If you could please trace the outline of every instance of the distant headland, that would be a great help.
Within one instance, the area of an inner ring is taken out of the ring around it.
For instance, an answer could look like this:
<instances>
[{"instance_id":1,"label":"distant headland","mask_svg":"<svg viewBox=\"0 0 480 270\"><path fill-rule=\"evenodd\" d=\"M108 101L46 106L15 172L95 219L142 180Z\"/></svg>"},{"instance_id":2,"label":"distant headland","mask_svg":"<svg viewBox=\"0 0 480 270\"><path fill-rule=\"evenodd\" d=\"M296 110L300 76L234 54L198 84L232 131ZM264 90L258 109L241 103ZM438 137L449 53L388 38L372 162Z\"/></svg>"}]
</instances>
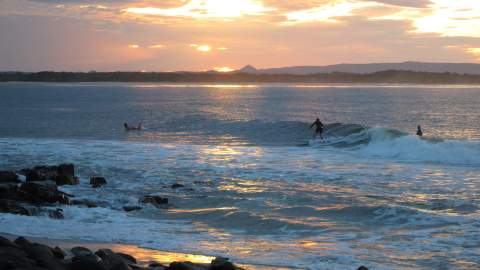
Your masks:
<instances>
[{"instance_id":1,"label":"distant headland","mask_svg":"<svg viewBox=\"0 0 480 270\"><path fill-rule=\"evenodd\" d=\"M127 72L123 71L115 72L56 72L52 71L34 72L0 72L0 82L9 82L13 81L26 82L155 82L178 83L384 83L407 84L480 84L480 64L402 62L402 63L358 64L343 64L327 66L304 66L264 69L257 69L250 64L237 71L227 72L206 71L202 72Z\"/></svg>"}]
</instances>

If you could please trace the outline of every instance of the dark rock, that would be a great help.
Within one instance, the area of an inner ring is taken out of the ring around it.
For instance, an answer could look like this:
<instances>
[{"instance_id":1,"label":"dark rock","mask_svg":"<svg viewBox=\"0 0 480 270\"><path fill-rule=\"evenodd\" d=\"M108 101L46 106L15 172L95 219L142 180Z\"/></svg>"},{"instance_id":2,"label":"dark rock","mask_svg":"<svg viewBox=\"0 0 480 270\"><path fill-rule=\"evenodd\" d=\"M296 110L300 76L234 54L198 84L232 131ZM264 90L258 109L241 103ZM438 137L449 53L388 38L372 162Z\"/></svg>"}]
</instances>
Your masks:
<instances>
[{"instance_id":1,"label":"dark rock","mask_svg":"<svg viewBox=\"0 0 480 270\"><path fill-rule=\"evenodd\" d=\"M89 255L75 256L72 260L72 262L70 266L70 270L109 270L102 263L100 259L100 258L93 254L87 254Z\"/></svg>"},{"instance_id":2,"label":"dark rock","mask_svg":"<svg viewBox=\"0 0 480 270\"><path fill-rule=\"evenodd\" d=\"M139 206L123 206L123 210L127 212L136 211L136 210L140 210L143 208Z\"/></svg>"},{"instance_id":3,"label":"dark rock","mask_svg":"<svg viewBox=\"0 0 480 270\"><path fill-rule=\"evenodd\" d=\"M57 168L57 174L60 175L66 175L75 176L74 164L59 164Z\"/></svg>"},{"instance_id":4,"label":"dark rock","mask_svg":"<svg viewBox=\"0 0 480 270\"><path fill-rule=\"evenodd\" d=\"M112 250L108 249L100 249L96 251L95 254L96 255L102 259L103 260L105 260L106 257L115 253Z\"/></svg>"},{"instance_id":5,"label":"dark rock","mask_svg":"<svg viewBox=\"0 0 480 270\"><path fill-rule=\"evenodd\" d=\"M18 237L18 238L14 240L14 243L19 246L23 248L27 246L32 245L32 243L25 238L23 237Z\"/></svg>"},{"instance_id":6,"label":"dark rock","mask_svg":"<svg viewBox=\"0 0 480 270\"><path fill-rule=\"evenodd\" d=\"M51 248L45 245L34 243L29 245L23 246L23 250L27 253L28 257L38 262L48 262L54 260L55 258Z\"/></svg>"},{"instance_id":7,"label":"dark rock","mask_svg":"<svg viewBox=\"0 0 480 270\"><path fill-rule=\"evenodd\" d=\"M95 176L97 177L91 177L90 180L90 185L95 188L107 184L107 182L105 178L103 177Z\"/></svg>"},{"instance_id":8,"label":"dark rock","mask_svg":"<svg viewBox=\"0 0 480 270\"><path fill-rule=\"evenodd\" d=\"M70 175L57 175L54 179L57 185L75 185L79 184L79 180L77 177Z\"/></svg>"},{"instance_id":9,"label":"dark rock","mask_svg":"<svg viewBox=\"0 0 480 270\"><path fill-rule=\"evenodd\" d=\"M51 270L64 270L67 268L61 262L51 259L53 260L38 260L37 263L38 266L43 267L46 269Z\"/></svg>"},{"instance_id":10,"label":"dark rock","mask_svg":"<svg viewBox=\"0 0 480 270\"><path fill-rule=\"evenodd\" d=\"M16 196L16 192L18 189L18 184L16 183L0 183L0 193L2 194L2 198L8 197L5 195L11 195ZM6 194L9 193L11 194Z\"/></svg>"},{"instance_id":11,"label":"dark rock","mask_svg":"<svg viewBox=\"0 0 480 270\"><path fill-rule=\"evenodd\" d=\"M169 265L168 270L208 270L208 267L204 265L196 264L195 264L191 262L173 262Z\"/></svg>"},{"instance_id":12,"label":"dark rock","mask_svg":"<svg viewBox=\"0 0 480 270\"><path fill-rule=\"evenodd\" d=\"M92 251L87 248L83 247L74 247L70 250L74 256L82 256L95 254Z\"/></svg>"},{"instance_id":13,"label":"dark rock","mask_svg":"<svg viewBox=\"0 0 480 270\"><path fill-rule=\"evenodd\" d=\"M140 201L142 203L149 203L157 207L161 206L162 205L168 204L168 198L164 198L159 196L149 195L148 196L144 196Z\"/></svg>"},{"instance_id":14,"label":"dark rock","mask_svg":"<svg viewBox=\"0 0 480 270\"><path fill-rule=\"evenodd\" d=\"M0 250L0 269L9 269L24 268L28 268L34 266L35 262L28 258L25 252L17 248L11 247L1 247Z\"/></svg>"},{"instance_id":15,"label":"dark rock","mask_svg":"<svg viewBox=\"0 0 480 270\"><path fill-rule=\"evenodd\" d=\"M41 181L45 181L46 179L45 175L42 174L38 171L32 169L28 169L25 174L26 178L26 182Z\"/></svg>"},{"instance_id":16,"label":"dark rock","mask_svg":"<svg viewBox=\"0 0 480 270\"><path fill-rule=\"evenodd\" d=\"M23 170L26 177L26 181L28 182L37 181L54 180L54 179L57 174L57 166L45 166L41 165L43 166L35 166L35 167L31 169L27 169Z\"/></svg>"},{"instance_id":17,"label":"dark rock","mask_svg":"<svg viewBox=\"0 0 480 270\"><path fill-rule=\"evenodd\" d=\"M185 186L183 184L175 183L173 184L172 184L171 188L174 189L181 188Z\"/></svg>"},{"instance_id":18,"label":"dark rock","mask_svg":"<svg viewBox=\"0 0 480 270\"><path fill-rule=\"evenodd\" d=\"M368 268L362 265L363 266L361 266L356 270L370 270Z\"/></svg>"},{"instance_id":19,"label":"dark rock","mask_svg":"<svg viewBox=\"0 0 480 270\"><path fill-rule=\"evenodd\" d=\"M115 253L116 254L123 258L125 260L129 262L130 263L135 264L137 263L136 259L132 256L128 254L122 253L117 253L119 252Z\"/></svg>"},{"instance_id":20,"label":"dark rock","mask_svg":"<svg viewBox=\"0 0 480 270\"><path fill-rule=\"evenodd\" d=\"M84 205L88 207L89 208L93 208L98 207L97 203L93 201L86 199L82 199L80 200L73 200L72 199L71 204L76 205Z\"/></svg>"},{"instance_id":21,"label":"dark rock","mask_svg":"<svg viewBox=\"0 0 480 270\"><path fill-rule=\"evenodd\" d=\"M235 270L236 268L229 260L228 258L218 257L213 260L212 261L210 265L209 270Z\"/></svg>"},{"instance_id":22,"label":"dark rock","mask_svg":"<svg viewBox=\"0 0 480 270\"><path fill-rule=\"evenodd\" d=\"M20 248L19 246L8 239L4 237L0 236L0 248L3 247Z\"/></svg>"},{"instance_id":23,"label":"dark rock","mask_svg":"<svg viewBox=\"0 0 480 270\"><path fill-rule=\"evenodd\" d=\"M168 266L166 266L157 262L151 262L148 266L147 270L164 270L168 269Z\"/></svg>"},{"instance_id":24,"label":"dark rock","mask_svg":"<svg viewBox=\"0 0 480 270\"><path fill-rule=\"evenodd\" d=\"M64 219L63 210L64 209L58 208L54 210L49 210L48 213L49 217L55 219Z\"/></svg>"},{"instance_id":25,"label":"dark rock","mask_svg":"<svg viewBox=\"0 0 480 270\"><path fill-rule=\"evenodd\" d=\"M132 269L127 263L123 261L120 261L110 267L109 270L132 270Z\"/></svg>"},{"instance_id":26,"label":"dark rock","mask_svg":"<svg viewBox=\"0 0 480 270\"><path fill-rule=\"evenodd\" d=\"M120 265L120 266L117 267L122 267L121 265L124 264L128 266L132 262L127 259L119 254L120 253L114 253L110 250L107 249L102 252L102 263L107 269L111 269L113 267L117 265Z\"/></svg>"},{"instance_id":27,"label":"dark rock","mask_svg":"<svg viewBox=\"0 0 480 270\"><path fill-rule=\"evenodd\" d=\"M57 166L36 166L31 169L26 169L22 170L26 177L26 182L34 182L50 180L55 181L59 185L67 185L65 184L74 185L79 183L78 178L75 177L73 164L64 164Z\"/></svg>"},{"instance_id":28,"label":"dark rock","mask_svg":"<svg viewBox=\"0 0 480 270\"><path fill-rule=\"evenodd\" d=\"M18 190L18 184L14 183L0 183L0 199L10 200L19 201Z\"/></svg>"},{"instance_id":29,"label":"dark rock","mask_svg":"<svg viewBox=\"0 0 480 270\"><path fill-rule=\"evenodd\" d=\"M19 215L23 215L30 216L32 215L31 211L24 207L19 205L16 201L5 199L0 199L0 213L9 213Z\"/></svg>"},{"instance_id":30,"label":"dark rock","mask_svg":"<svg viewBox=\"0 0 480 270\"><path fill-rule=\"evenodd\" d=\"M62 192L58 191L56 183L52 181L40 181L36 182L28 182L21 185L20 190L23 194L22 195L24 200L33 203L56 203L56 202L64 204L68 204L69 200L67 196Z\"/></svg>"},{"instance_id":31,"label":"dark rock","mask_svg":"<svg viewBox=\"0 0 480 270\"><path fill-rule=\"evenodd\" d=\"M19 183L20 181L16 173L12 171L0 171L0 183Z\"/></svg>"},{"instance_id":32,"label":"dark rock","mask_svg":"<svg viewBox=\"0 0 480 270\"><path fill-rule=\"evenodd\" d=\"M63 260L66 256L66 255L65 251L57 246L56 247L52 249L52 252L55 258L58 259Z\"/></svg>"}]
</instances>

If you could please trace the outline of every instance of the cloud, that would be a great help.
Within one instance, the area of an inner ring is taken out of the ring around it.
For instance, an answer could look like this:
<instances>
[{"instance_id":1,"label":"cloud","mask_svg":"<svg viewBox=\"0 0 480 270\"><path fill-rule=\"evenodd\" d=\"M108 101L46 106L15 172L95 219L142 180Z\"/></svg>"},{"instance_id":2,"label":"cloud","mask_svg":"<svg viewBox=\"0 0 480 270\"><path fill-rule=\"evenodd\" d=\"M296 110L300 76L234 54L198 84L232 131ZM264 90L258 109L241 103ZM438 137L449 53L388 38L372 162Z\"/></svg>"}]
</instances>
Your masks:
<instances>
[{"instance_id":1,"label":"cloud","mask_svg":"<svg viewBox=\"0 0 480 270\"><path fill-rule=\"evenodd\" d=\"M410 1L406 0L260 0L237 3L253 3L261 9L238 8L232 11L229 5L223 12L222 5L230 0L221 0L220 6L209 8L200 1L182 0L137 0L97 1L79 0L67 1L29 0L0 0L0 69L38 70L43 69L70 70L209 70L213 67L240 67L248 63L261 67L296 65L319 65L343 62L389 62L415 60L420 61L465 62L480 61L476 48L480 48L480 38L475 30L479 28L476 15L480 13L473 1L455 0ZM139 8L149 7L171 12L180 8L187 13L149 15L124 11L132 7ZM207 45L211 50L198 51L199 47ZM138 49L129 48L129 44L138 44ZM196 9L192 7L195 3L204 5ZM195 46L188 46L195 41Z\"/></svg>"},{"instance_id":2,"label":"cloud","mask_svg":"<svg viewBox=\"0 0 480 270\"><path fill-rule=\"evenodd\" d=\"M359 9L370 7L378 6L379 4L375 2L369 1L331 1L328 3L318 7L310 9L298 11L294 11L286 14L287 22L289 24L293 24L307 22L321 22L334 23L339 21L335 18L350 16L353 16L355 11Z\"/></svg>"},{"instance_id":3,"label":"cloud","mask_svg":"<svg viewBox=\"0 0 480 270\"><path fill-rule=\"evenodd\" d=\"M410 8L402 9L394 13L377 17L371 19L380 20L399 20L410 21L415 29L411 32L418 33L432 33L446 37L450 36L457 37L480 37L480 6L477 1L465 0L457 0L453 1L447 0L433 0L426 8L420 9Z\"/></svg>"},{"instance_id":4,"label":"cloud","mask_svg":"<svg viewBox=\"0 0 480 270\"><path fill-rule=\"evenodd\" d=\"M263 6L262 2L255 0L227 0L229 1L221 0L191 0L179 7L163 9L165 8L148 7L132 7L125 9L126 12L135 14L152 15L174 17L178 16L182 17L201 18L233 18L248 15L260 15L270 11L273 11L274 9Z\"/></svg>"}]
</instances>

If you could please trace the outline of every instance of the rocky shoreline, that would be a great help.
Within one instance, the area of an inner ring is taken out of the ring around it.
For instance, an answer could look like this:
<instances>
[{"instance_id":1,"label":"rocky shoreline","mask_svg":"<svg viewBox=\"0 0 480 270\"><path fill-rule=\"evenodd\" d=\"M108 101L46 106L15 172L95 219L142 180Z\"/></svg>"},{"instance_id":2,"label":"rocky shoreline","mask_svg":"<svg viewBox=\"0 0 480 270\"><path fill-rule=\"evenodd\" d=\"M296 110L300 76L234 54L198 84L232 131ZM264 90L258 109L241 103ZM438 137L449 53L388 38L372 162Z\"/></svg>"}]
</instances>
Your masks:
<instances>
[{"instance_id":1,"label":"rocky shoreline","mask_svg":"<svg viewBox=\"0 0 480 270\"><path fill-rule=\"evenodd\" d=\"M72 164L61 164L56 166L45 165L41 165L17 171L0 171L0 213L8 213L31 216L47 214L50 217L56 219L63 219L63 211L61 207L65 205L83 205L89 208L99 207L99 203L91 200L83 199L75 199L75 195L66 193L59 190L58 186L79 184L79 179L75 174L75 166ZM161 197L156 195L146 195L139 199L139 205L124 205L123 210L127 212L134 211L142 209L141 204L150 204L158 208L166 207L169 203L168 198ZM101 176L92 176L90 179L90 184L92 188L99 188L107 184L107 180Z\"/></svg>"},{"instance_id":2,"label":"rocky shoreline","mask_svg":"<svg viewBox=\"0 0 480 270\"><path fill-rule=\"evenodd\" d=\"M47 269L56 270L144 270L224 270L243 269L230 262L227 258L217 257L209 263L194 263L187 261L171 262L167 265L156 262L150 262L145 265L138 264L136 259L130 254L115 252L110 249L99 249L95 252L87 248L79 246L68 249L63 249L57 246L53 247L43 244L32 242L23 237L19 237L12 241L0 235L0 270L19 269L43 270ZM84 199L75 199L75 195L60 191L57 186L79 184L79 179L75 174L75 166L71 164L61 164L53 166L42 165L16 171L0 171L0 213L6 213L31 216L40 215L46 215L53 219L64 219L62 206L71 205L82 205L89 208L100 207L98 202ZM169 199L155 195L146 195L138 199L138 205L124 205L122 209L127 212L140 210L144 204L150 204L158 208L163 208L169 206ZM107 180L101 176L91 176L90 181L91 188L99 188L107 184ZM172 190L184 186L178 183L171 186ZM368 270L368 268L361 266L356 270Z\"/></svg>"},{"instance_id":3,"label":"rocky shoreline","mask_svg":"<svg viewBox=\"0 0 480 270\"><path fill-rule=\"evenodd\" d=\"M4 237L0 237L0 269L5 270L15 269L32 270L44 270L48 269L55 270L228 270L243 269L236 266L226 258L217 257L207 264L193 263L188 261L178 262L171 262L168 266L157 262L150 262L146 265L142 265L138 263L136 258L129 254L114 251L110 249L100 249L93 251L85 247L78 246L68 249L63 249L57 246L53 247L43 244L32 242L23 237L19 237L12 241Z\"/></svg>"}]
</instances>

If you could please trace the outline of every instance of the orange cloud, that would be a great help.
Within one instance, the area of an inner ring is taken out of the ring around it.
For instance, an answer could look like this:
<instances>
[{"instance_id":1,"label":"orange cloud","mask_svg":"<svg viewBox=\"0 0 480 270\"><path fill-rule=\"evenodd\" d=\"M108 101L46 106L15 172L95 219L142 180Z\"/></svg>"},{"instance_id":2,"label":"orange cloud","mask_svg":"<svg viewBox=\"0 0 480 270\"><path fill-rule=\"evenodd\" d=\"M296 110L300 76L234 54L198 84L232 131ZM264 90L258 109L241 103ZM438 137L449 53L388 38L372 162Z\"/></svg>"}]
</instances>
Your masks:
<instances>
[{"instance_id":1,"label":"orange cloud","mask_svg":"<svg viewBox=\"0 0 480 270\"><path fill-rule=\"evenodd\" d=\"M209 18L229 18L240 17L246 15L260 15L275 9L264 7L261 1L253 0L191 0L184 5L179 7L166 9L153 7L130 7L123 10L129 13L147 15L154 15L176 17Z\"/></svg>"}]
</instances>

